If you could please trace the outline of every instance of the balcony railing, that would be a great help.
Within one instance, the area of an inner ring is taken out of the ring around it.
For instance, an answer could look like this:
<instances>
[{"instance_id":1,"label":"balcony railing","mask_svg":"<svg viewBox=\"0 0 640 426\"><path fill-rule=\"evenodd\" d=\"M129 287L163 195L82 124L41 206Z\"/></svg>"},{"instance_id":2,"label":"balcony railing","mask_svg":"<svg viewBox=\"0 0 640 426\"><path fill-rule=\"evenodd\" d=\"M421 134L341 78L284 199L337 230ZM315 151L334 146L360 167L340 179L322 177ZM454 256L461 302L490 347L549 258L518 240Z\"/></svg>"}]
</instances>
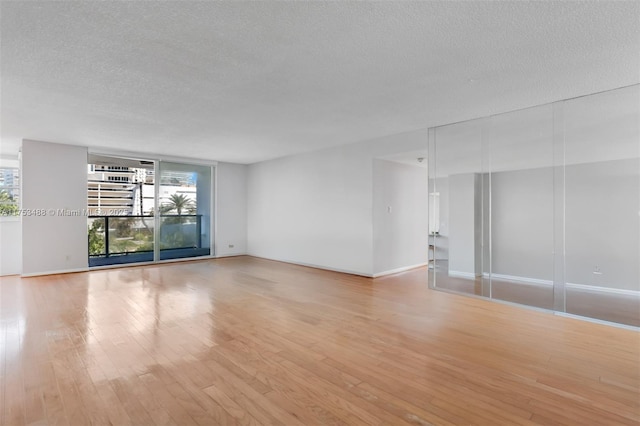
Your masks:
<instances>
[{"instance_id":1,"label":"balcony railing","mask_svg":"<svg viewBox=\"0 0 640 426\"><path fill-rule=\"evenodd\" d=\"M155 216L130 216L88 216L89 265L93 266L146 261L152 261L154 256ZM202 215L160 215L160 224L159 241L160 259L178 258L209 255L209 247L202 247Z\"/></svg>"}]
</instances>

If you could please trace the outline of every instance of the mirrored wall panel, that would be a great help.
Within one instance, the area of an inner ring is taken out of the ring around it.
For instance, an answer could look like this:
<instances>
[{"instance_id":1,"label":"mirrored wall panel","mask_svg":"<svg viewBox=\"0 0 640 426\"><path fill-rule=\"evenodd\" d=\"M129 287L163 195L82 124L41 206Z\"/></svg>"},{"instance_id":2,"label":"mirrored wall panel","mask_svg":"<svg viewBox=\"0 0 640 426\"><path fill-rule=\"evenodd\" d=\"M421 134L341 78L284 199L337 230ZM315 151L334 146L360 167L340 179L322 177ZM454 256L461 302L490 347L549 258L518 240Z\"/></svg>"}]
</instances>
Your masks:
<instances>
[{"instance_id":1,"label":"mirrored wall panel","mask_svg":"<svg viewBox=\"0 0 640 426\"><path fill-rule=\"evenodd\" d=\"M553 160L553 109L550 104L486 118L488 131L483 142L488 160L486 173L488 177L485 194L486 201L484 210L485 246L490 247L485 258L491 284L491 294L493 298L549 309L553 309L553 239L554 215L553 194L554 183Z\"/></svg>"},{"instance_id":2,"label":"mirrored wall panel","mask_svg":"<svg viewBox=\"0 0 640 426\"><path fill-rule=\"evenodd\" d=\"M430 129L429 134L429 222L430 287L466 293L628 325L640 326L640 86L636 85L602 93Z\"/></svg>"},{"instance_id":3,"label":"mirrored wall panel","mask_svg":"<svg viewBox=\"0 0 640 426\"><path fill-rule=\"evenodd\" d=\"M564 126L565 174L565 298L566 312L610 321L626 323L640 326L640 147L640 86L630 88L617 90L570 100L563 103L562 112Z\"/></svg>"},{"instance_id":4,"label":"mirrored wall panel","mask_svg":"<svg viewBox=\"0 0 640 426\"><path fill-rule=\"evenodd\" d=\"M432 260L431 265L435 272L434 284L439 287L460 292L490 296L490 289L484 281L490 277L483 261L482 244L482 209L486 201L484 188L486 184L482 150L483 120L476 120L437 128L430 152L430 178L429 183L431 220L429 242Z\"/></svg>"}]
</instances>

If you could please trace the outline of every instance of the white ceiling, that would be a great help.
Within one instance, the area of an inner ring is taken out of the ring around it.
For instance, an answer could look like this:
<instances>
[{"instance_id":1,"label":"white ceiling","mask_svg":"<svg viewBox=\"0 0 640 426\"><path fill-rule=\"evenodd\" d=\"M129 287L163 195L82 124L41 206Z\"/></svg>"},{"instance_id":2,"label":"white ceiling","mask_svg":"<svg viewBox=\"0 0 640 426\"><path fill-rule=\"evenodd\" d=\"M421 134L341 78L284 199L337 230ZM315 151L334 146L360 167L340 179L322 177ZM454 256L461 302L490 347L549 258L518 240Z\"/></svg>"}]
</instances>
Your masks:
<instances>
[{"instance_id":1,"label":"white ceiling","mask_svg":"<svg viewBox=\"0 0 640 426\"><path fill-rule=\"evenodd\" d=\"M168 2L0 2L1 52L1 154L14 154L23 138L170 155L246 163L422 128L475 118L640 82L640 2Z\"/></svg>"}]
</instances>

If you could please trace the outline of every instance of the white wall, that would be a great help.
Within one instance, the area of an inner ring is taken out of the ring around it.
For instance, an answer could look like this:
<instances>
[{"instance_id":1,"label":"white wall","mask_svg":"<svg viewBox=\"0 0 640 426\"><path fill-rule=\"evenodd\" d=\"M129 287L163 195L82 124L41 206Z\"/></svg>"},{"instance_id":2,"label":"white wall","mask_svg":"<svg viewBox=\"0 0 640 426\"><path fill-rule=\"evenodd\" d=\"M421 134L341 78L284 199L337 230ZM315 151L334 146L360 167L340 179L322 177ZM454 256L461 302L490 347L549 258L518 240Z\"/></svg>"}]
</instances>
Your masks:
<instances>
[{"instance_id":1,"label":"white wall","mask_svg":"<svg viewBox=\"0 0 640 426\"><path fill-rule=\"evenodd\" d=\"M372 157L369 149L363 146L350 145L341 147L249 165L248 186L248 251L251 255L365 275L372 274L372 221L371 216L372 184Z\"/></svg>"},{"instance_id":2,"label":"white wall","mask_svg":"<svg viewBox=\"0 0 640 426\"><path fill-rule=\"evenodd\" d=\"M20 274L21 270L22 248L22 239L21 235L22 231L20 217L0 218L0 275L7 275Z\"/></svg>"},{"instance_id":3,"label":"white wall","mask_svg":"<svg viewBox=\"0 0 640 426\"><path fill-rule=\"evenodd\" d=\"M566 283L640 291L640 238L640 158L629 159L568 166L566 170L566 223L565 227L566 243Z\"/></svg>"},{"instance_id":4,"label":"white wall","mask_svg":"<svg viewBox=\"0 0 640 426\"><path fill-rule=\"evenodd\" d=\"M565 170L565 239L566 245L565 274L567 283L640 291L640 276L638 269L640 254L640 241L637 237L640 231L639 207L640 203L640 182L637 177L640 170L640 160L636 158L575 165L568 165ZM493 173L491 180L491 199L492 273L551 282L553 278L554 209L553 200L553 169L547 167L535 169ZM555 214L563 214L559 208Z\"/></svg>"},{"instance_id":5,"label":"white wall","mask_svg":"<svg viewBox=\"0 0 640 426\"><path fill-rule=\"evenodd\" d=\"M351 144L250 165L248 177L248 253L255 256L308 265L369 276L373 276L373 159L398 152L412 151L427 148L427 130L422 130Z\"/></svg>"},{"instance_id":6,"label":"white wall","mask_svg":"<svg viewBox=\"0 0 640 426\"><path fill-rule=\"evenodd\" d=\"M491 273L552 282L554 269L554 260L553 249L554 239L553 168L539 168L526 170L493 173L491 177L491 245L492 251L491 264Z\"/></svg>"},{"instance_id":7,"label":"white wall","mask_svg":"<svg viewBox=\"0 0 640 426\"><path fill-rule=\"evenodd\" d=\"M480 211L480 175L473 173L450 175L449 180L449 274L472 277L481 275L480 254L481 246L480 241L481 233L479 229L480 224L477 218Z\"/></svg>"},{"instance_id":8,"label":"white wall","mask_svg":"<svg viewBox=\"0 0 640 426\"><path fill-rule=\"evenodd\" d=\"M23 140L22 150L22 184L21 193L23 211L44 211L45 215L22 215L22 274L26 275L78 270L84 270L88 267L87 218L82 214L71 216L60 214L58 210L77 211L82 212L87 206L87 188L86 184L87 162L87 149L83 147L27 140Z\"/></svg>"},{"instance_id":9,"label":"white wall","mask_svg":"<svg viewBox=\"0 0 640 426\"><path fill-rule=\"evenodd\" d=\"M214 237L215 243L215 256L229 256L247 254L247 166L228 163L219 163L216 167L216 206L217 214L215 219L216 229Z\"/></svg>"},{"instance_id":10,"label":"white wall","mask_svg":"<svg viewBox=\"0 0 640 426\"><path fill-rule=\"evenodd\" d=\"M428 213L427 209L428 197L428 175L426 167L413 166L385 160L375 159L373 166L373 224L374 262L373 267L374 275L387 273L409 267L427 264L428 229Z\"/></svg>"}]
</instances>

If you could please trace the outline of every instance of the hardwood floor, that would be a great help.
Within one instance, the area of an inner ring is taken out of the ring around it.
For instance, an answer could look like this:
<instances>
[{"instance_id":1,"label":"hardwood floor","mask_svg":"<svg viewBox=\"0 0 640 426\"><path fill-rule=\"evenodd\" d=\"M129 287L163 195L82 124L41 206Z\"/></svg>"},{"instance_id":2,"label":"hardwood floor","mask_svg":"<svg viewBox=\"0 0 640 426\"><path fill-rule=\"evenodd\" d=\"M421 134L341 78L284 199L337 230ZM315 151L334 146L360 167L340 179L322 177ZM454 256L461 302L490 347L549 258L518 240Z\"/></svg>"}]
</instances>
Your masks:
<instances>
[{"instance_id":1,"label":"hardwood floor","mask_svg":"<svg viewBox=\"0 0 640 426\"><path fill-rule=\"evenodd\" d=\"M326 424L373 425L446 425L450 424L637 425L640 420L640 333L428 289L426 268L375 280L247 257L96 271L22 279L16 276L0 278L0 425L42 424L187 425L260 424L305 425Z\"/></svg>"}]
</instances>

